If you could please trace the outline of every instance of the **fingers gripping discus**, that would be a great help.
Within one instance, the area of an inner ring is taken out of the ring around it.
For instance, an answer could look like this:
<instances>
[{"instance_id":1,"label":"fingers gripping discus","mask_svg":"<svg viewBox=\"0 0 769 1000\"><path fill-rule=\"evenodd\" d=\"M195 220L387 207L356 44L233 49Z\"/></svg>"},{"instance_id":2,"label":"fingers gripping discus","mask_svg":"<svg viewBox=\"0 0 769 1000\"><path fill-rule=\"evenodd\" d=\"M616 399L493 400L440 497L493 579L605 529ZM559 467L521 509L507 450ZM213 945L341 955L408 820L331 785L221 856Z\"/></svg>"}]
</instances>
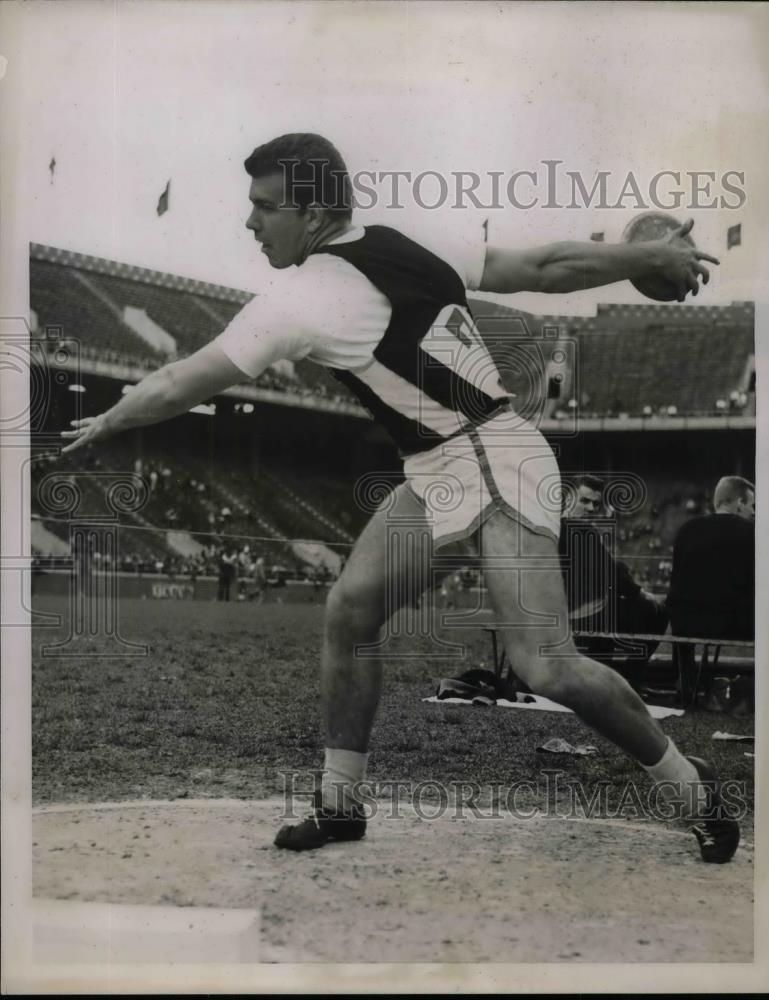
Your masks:
<instances>
[{"instance_id":1,"label":"fingers gripping discus","mask_svg":"<svg viewBox=\"0 0 769 1000\"><path fill-rule=\"evenodd\" d=\"M622 235L623 242L628 243L644 242L663 238L681 227L682 223L673 216L663 212L649 211L636 216L626 227ZM632 281L633 286L645 296L653 300L665 302L678 300L678 287L662 276L654 276ZM691 246L696 245L688 233L679 239Z\"/></svg>"}]
</instances>

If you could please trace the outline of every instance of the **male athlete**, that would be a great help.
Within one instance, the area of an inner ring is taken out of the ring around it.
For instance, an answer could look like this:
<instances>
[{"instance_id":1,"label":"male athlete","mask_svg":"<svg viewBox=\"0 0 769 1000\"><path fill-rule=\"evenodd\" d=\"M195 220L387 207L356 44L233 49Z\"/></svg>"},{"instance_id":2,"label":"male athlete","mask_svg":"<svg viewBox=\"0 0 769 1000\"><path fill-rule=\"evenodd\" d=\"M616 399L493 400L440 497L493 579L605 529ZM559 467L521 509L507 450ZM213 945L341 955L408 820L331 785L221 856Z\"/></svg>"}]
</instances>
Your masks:
<instances>
[{"instance_id":1,"label":"male athlete","mask_svg":"<svg viewBox=\"0 0 769 1000\"><path fill-rule=\"evenodd\" d=\"M327 727L323 786L311 818L279 830L276 845L294 850L314 849L330 841L361 839L367 823L354 786L364 779L370 734L380 694L381 663L369 654L390 614L432 586L429 566L407 555L417 526L434 551L456 540L472 540L484 567L485 580L509 658L533 692L563 704L638 761L668 797L678 791L706 862L728 862L739 844L738 824L724 813L712 773L705 762L683 756L661 730L630 686L609 668L579 655L571 639L558 555L559 514L546 496L560 476L552 451L535 426L516 415L470 314L465 289L502 293L525 291L561 293L649 276L664 276L678 287L680 302L710 277L703 261L719 262L684 242L692 222L661 241L621 245L563 242L525 251L447 242L436 254L387 226L356 227L352 221L351 185L344 161L330 142L313 134L291 134L259 146L246 161L252 209L247 225L275 270L290 269L244 307L220 336L196 353L150 374L104 414L74 422L68 451L133 427L170 419L280 360L307 358L331 369L393 437L404 459L405 482L384 501L362 533L327 600L322 657L322 685Z\"/></svg>"}]
</instances>

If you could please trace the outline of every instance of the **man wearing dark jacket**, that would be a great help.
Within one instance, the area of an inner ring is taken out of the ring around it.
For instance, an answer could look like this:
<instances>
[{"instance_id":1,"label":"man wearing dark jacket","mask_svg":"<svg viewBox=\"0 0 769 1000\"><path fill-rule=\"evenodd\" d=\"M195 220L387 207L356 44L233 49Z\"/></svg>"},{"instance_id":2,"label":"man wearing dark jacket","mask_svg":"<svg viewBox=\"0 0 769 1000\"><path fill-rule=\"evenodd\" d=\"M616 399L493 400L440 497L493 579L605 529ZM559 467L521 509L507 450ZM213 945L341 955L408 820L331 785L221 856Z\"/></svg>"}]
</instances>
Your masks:
<instances>
[{"instance_id":1,"label":"man wearing dark jacket","mask_svg":"<svg viewBox=\"0 0 769 1000\"><path fill-rule=\"evenodd\" d=\"M674 544L672 575L668 604L674 632L679 635L708 638L727 638L752 640L754 635L755 563L755 488L746 480L733 475L721 479L716 486L713 503L715 513L690 520L680 529Z\"/></svg>"},{"instance_id":2,"label":"man wearing dark jacket","mask_svg":"<svg viewBox=\"0 0 769 1000\"><path fill-rule=\"evenodd\" d=\"M570 508L562 519L559 546L563 576L567 592L570 622L575 631L621 633L664 633L669 619L660 600L644 590L633 578L628 566L615 558L612 550L613 522L607 517L603 499L603 484L598 477L583 475L576 480L576 493ZM613 666L623 665L623 672L644 666L657 646L655 641L631 643L624 641L581 636L576 639L578 648L593 658Z\"/></svg>"},{"instance_id":3,"label":"man wearing dark jacket","mask_svg":"<svg viewBox=\"0 0 769 1000\"><path fill-rule=\"evenodd\" d=\"M699 638L754 640L755 566L755 487L747 480L734 476L721 478L715 489L713 503L715 513L690 520L680 529L674 544L671 585L667 603L674 634ZM681 694L687 702L696 694L695 645L680 644L677 652L684 689ZM748 711L754 700L753 682L744 685L736 684L733 689L734 702L744 702Z\"/></svg>"}]
</instances>

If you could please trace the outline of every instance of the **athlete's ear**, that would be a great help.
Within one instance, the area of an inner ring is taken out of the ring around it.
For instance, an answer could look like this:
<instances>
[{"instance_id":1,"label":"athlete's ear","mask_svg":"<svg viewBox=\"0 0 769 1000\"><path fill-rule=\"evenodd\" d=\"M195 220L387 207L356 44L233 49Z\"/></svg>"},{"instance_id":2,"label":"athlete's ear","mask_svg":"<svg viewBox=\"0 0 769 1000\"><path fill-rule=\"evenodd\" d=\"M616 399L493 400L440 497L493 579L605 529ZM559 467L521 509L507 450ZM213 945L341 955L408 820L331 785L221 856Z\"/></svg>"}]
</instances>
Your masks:
<instances>
[{"instance_id":1,"label":"athlete's ear","mask_svg":"<svg viewBox=\"0 0 769 1000\"><path fill-rule=\"evenodd\" d=\"M315 232L319 230L324 223L325 215L325 209L321 206L313 203L308 206L306 210L308 218L307 227L308 231Z\"/></svg>"}]
</instances>

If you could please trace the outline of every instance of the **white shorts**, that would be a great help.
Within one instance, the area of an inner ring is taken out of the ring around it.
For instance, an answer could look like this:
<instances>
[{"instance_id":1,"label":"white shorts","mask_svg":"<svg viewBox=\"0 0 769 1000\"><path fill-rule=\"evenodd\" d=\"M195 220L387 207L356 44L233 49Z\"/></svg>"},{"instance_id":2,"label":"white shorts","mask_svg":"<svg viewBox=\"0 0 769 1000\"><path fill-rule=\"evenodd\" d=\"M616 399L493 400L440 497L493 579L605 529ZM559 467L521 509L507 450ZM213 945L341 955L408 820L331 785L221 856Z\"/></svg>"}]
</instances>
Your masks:
<instances>
[{"instance_id":1,"label":"white shorts","mask_svg":"<svg viewBox=\"0 0 769 1000\"><path fill-rule=\"evenodd\" d=\"M470 537L494 510L501 510L531 530L552 537L557 544L560 530L561 482L557 461L546 439L536 428L511 411L504 411L479 427L471 429L429 451L408 457L403 464L408 485L422 503L432 530L435 548Z\"/></svg>"}]
</instances>

